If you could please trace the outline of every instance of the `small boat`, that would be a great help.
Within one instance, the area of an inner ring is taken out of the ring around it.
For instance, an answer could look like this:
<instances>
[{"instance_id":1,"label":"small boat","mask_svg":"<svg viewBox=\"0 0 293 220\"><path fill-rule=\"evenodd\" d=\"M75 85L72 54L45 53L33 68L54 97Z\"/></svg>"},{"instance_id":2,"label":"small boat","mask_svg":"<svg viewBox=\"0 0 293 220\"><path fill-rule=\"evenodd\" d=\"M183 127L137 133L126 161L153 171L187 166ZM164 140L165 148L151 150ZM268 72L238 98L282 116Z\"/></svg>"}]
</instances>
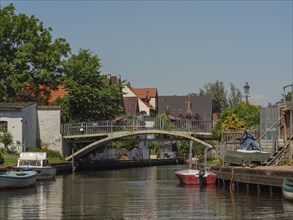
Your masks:
<instances>
[{"instance_id":1,"label":"small boat","mask_svg":"<svg viewBox=\"0 0 293 220\"><path fill-rule=\"evenodd\" d=\"M37 180L52 179L54 179L56 175L56 168L51 166L51 165L48 160L46 152L22 152L18 160L17 167L18 168L22 170L26 170L31 169L37 172Z\"/></svg>"},{"instance_id":2,"label":"small boat","mask_svg":"<svg viewBox=\"0 0 293 220\"><path fill-rule=\"evenodd\" d=\"M180 184L191 185L198 185L215 184L216 182L216 174L212 172L208 171L207 171L204 169L192 169L192 143L194 142L190 141L189 164L189 169L175 171L175 174L178 179L180 182ZM206 157L206 151L205 153L205 159ZM197 159L196 162L198 161Z\"/></svg>"},{"instance_id":3,"label":"small boat","mask_svg":"<svg viewBox=\"0 0 293 220\"><path fill-rule=\"evenodd\" d=\"M37 172L35 171L0 171L0 189L6 189L23 188L33 186L36 184L36 178Z\"/></svg>"},{"instance_id":4,"label":"small boat","mask_svg":"<svg viewBox=\"0 0 293 220\"><path fill-rule=\"evenodd\" d=\"M176 175L181 184L190 185L198 185L215 184L216 182L216 174L212 172L208 171L199 170L195 169L185 169L187 170L183 170L175 171L175 175Z\"/></svg>"},{"instance_id":5,"label":"small boat","mask_svg":"<svg viewBox=\"0 0 293 220\"><path fill-rule=\"evenodd\" d=\"M282 192L283 196L285 199L293 201L293 182L290 182L289 180L285 178L283 181L282 188Z\"/></svg>"}]
</instances>

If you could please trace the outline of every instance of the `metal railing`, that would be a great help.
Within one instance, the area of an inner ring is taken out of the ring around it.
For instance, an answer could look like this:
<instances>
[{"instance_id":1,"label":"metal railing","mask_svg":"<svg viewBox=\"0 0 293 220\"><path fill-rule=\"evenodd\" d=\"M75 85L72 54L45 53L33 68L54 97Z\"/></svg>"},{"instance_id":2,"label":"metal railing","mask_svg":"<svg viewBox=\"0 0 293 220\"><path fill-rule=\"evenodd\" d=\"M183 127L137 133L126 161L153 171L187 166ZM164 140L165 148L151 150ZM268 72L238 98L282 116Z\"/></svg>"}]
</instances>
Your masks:
<instances>
[{"instance_id":1,"label":"metal railing","mask_svg":"<svg viewBox=\"0 0 293 220\"><path fill-rule=\"evenodd\" d=\"M212 121L194 120L185 120L187 119L181 120L171 121L164 119L157 119L153 121L142 121L135 119L130 120L125 120L117 122L115 121L105 121L87 122L73 123L61 124L61 134L65 136L77 135L90 134L97 134L117 132L124 131L134 131L150 129L159 130L175 131L198 132L211 132L213 123Z\"/></svg>"}]
</instances>

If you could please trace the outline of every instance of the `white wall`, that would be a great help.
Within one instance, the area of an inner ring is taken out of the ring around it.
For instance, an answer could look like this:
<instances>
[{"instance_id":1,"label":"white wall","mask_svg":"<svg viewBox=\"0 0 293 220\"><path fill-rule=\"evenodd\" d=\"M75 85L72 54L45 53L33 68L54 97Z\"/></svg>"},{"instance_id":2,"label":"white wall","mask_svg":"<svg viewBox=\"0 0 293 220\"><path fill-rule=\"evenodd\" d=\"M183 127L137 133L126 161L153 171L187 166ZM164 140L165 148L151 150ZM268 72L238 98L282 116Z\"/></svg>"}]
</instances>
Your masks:
<instances>
[{"instance_id":1,"label":"white wall","mask_svg":"<svg viewBox=\"0 0 293 220\"><path fill-rule=\"evenodd\" d=\"M1 111L0 116L0 120L3 121L7 121L8 123L8 131L12 134L13 138L13 142L15 145L17 140L18 141L22 142L22 114L21 110L17 111L18 110L12 110L10 111ZM1 143L0 142L0 147L4 147L5 146Z\"/></svg>"},{"instance_id":2,"label":"white wall","mask_svg":"<svg viewBox=\"0 0 293 220\"><path fill-rule=\"evenodd\" d=\"M60 133L61 120L60 109L53 109L47 108L49 109L38 109L37 114L38 112L38 119L39 123L38 142L42 142L42 146L48 146L48 149L53 150L59 151L62 155L62 137Z\"/></svg>"},{"instance_id":3,"label":"white wall","mask_svg":"<svg viewBox=\"0 0 293 220\"><path fill-rule=\"evenodd\" d=\"M148 106L140 99L138 97L138 102L139 112L145 111L148 116L150 116L150 110ZM137 97L131 90L129 87L125 86L124 86L122 90L123 94L123 97Z\"/></svg>"}]
</instances>

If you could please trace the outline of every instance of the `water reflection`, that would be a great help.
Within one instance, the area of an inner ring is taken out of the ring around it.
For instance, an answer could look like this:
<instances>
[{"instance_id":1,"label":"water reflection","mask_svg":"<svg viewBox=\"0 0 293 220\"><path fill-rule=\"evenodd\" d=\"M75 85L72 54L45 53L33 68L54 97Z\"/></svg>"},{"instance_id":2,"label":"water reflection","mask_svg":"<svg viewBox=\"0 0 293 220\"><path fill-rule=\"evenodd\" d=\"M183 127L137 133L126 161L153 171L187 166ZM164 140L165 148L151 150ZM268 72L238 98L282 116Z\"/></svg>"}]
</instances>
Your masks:
<instances>
[{"instance_id":1,"label":"water reflection","mask_svg":"<svg viewBox=\"0 0 293 220\"><path fill-rule=\"evenodd\" d=\"M20 190L0 191L0 213L1 219L97 219L237 219L291 219L293 212L293 203L283 200L282 196L277 194L270 196L268 193L258 194L252 191L240 190L232 193L229 189L213 185L209 185L205 187L197 186L184 186L177 184L179 183L173 171L181 167L169 166L161 166L159 167L152 167L107 171L92 171L67 175L57 176L55 181L48 181L38 182L36 188L31 188Z\"/></svg>"}]
</instances>

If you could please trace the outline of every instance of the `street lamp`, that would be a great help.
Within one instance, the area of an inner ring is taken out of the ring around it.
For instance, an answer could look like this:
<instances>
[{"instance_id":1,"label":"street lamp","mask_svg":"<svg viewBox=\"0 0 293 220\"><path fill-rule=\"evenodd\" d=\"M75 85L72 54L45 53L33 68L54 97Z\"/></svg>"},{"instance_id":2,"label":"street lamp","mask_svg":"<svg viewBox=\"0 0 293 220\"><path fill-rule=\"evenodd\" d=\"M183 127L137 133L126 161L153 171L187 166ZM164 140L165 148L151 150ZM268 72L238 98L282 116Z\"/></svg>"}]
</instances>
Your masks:
<instances>
[{"instance_id":1,"label":"street lamp","mask_svg":"<svg viewBox=\"0 0 293 220\"><path fill-rule=\"evenodd\" d=\"M249 92L250 86L248 84L248 82L246 82L244 86L244 92L246 100L246 106L248 103Z\"/></svg>"}]
</instances>

